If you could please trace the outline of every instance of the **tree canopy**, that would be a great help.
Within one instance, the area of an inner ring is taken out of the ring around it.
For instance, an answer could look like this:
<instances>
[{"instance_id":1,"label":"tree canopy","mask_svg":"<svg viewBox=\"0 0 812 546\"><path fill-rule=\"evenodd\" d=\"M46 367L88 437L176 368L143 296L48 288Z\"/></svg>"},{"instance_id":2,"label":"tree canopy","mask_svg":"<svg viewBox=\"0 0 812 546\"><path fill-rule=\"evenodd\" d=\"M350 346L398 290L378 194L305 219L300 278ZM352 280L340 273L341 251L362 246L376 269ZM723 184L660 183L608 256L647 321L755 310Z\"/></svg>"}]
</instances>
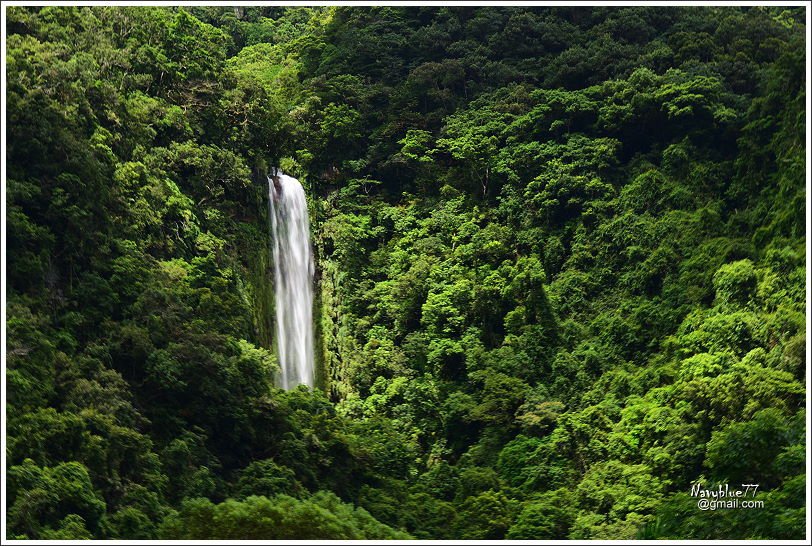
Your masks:
<instances>
[{"instance_id":1,"label":"tree canopy","mask_svg":"<svg viewBox=\"0 0 812 546\"><path fill-rule=\"evenodd\" d=\"M7 12L7 348L7 538L36 539L797 539L805 537L806 374L805 11L787 7L277 7L13 7ZM318 389L278 390L266 174L275 165L298 177L307 189L317 261L316 314ZM759 483L760 509L700 511L689 491L697 481L707 485Z\"/></svg>"}]
</instances>

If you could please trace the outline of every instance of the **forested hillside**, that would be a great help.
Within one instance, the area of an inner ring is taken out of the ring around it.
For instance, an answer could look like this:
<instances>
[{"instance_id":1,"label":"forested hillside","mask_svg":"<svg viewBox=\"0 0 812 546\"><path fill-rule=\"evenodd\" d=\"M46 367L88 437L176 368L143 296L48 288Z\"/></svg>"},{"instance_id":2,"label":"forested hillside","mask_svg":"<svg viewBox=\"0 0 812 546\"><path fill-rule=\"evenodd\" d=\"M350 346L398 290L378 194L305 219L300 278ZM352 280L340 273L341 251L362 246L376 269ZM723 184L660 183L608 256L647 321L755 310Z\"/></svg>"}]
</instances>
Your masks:
<instances>
[{"instance_id":1,"label":"forested hillside","mask_svg":"<svg viewBox=\"0 0 812 546\"><path fill-rule=\"evenodd\" d=\"M7 538L362 539L409 538L456 539L805 538L805 213L805 13L803 8L680 7L171 8L119 7L7 7L7 307ZM266 174L276 165L299 178L307 189L316 258L317 389L278 390ZM762 508L701 511L689 490L698 479L705 485L758 483Z\"/></svg>"}]
</instances>

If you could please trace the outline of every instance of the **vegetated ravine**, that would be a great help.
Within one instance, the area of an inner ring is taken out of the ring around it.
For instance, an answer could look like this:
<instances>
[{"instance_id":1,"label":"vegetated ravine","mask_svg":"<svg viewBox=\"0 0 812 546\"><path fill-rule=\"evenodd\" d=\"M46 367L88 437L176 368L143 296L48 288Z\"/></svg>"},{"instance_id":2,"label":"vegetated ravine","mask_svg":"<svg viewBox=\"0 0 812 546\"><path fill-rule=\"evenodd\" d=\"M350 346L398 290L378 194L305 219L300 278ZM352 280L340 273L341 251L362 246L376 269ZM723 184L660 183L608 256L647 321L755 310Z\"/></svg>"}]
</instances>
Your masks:
<instances>
[{"instance_id":1,"label":"vegetated ravine","mask_svg":"<svg viewBox=\"0 0 812 546\"><path fill-rule=\"evenodd\" d=\"M805 28L803 7L110 7L14 7L7 10L7 481L8 537L48 539L442 539L803 538L805 521ZM753 509L702 510L690 494L700 486L759 484Z\"/></svg>"}]
</instances>

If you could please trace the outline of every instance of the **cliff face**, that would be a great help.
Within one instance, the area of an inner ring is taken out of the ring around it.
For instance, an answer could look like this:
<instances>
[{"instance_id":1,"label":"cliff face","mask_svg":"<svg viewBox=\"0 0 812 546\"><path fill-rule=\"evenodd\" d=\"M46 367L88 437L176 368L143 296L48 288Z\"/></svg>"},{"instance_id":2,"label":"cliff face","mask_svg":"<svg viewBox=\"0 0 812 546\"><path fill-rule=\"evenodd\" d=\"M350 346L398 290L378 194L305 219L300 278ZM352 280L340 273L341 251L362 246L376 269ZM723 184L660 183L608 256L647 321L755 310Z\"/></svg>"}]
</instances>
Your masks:
<instances>
[{"instance_id":1,"label":"cliff face","mask_svg":"<svg viewBox=\"0 0 812 546\"><path fill-rule=\"evenodd\" d=\"M319 386L327 392L332 400L337 401L344 399L351 391L346 381L347 368L352 357L354 346L350 344L352 340L351 336L341 335L346 332L346 322L342 315L342 308L339 300L341 276L335 264L329 258L319 261L319 278L316 302L316 318L317 360L320 377Z\"/></svg>"},{"instance_id":2,"label":"cliff face","mask_svg":"<svg viewBox=\"0 0 812 546\"><path fill-rule=\"evenodd\" d=\"M257 214L252 224L251 235L246 240L246 254L241 257L244 265L244 282L247 299L251 302L252 318L257 344L272 350L275 338L273 272L273 262L269 231L267 191L262 199L258 199Z\"/></svg>"}]
</instances>

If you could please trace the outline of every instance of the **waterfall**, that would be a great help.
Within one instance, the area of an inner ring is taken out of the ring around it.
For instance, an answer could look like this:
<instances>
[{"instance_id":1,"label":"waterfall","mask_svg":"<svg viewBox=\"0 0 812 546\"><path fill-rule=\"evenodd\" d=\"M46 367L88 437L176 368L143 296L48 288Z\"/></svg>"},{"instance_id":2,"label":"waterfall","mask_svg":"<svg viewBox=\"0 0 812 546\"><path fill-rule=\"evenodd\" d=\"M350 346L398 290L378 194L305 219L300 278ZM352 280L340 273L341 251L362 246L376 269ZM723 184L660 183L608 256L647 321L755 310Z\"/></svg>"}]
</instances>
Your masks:
<instances>
[{"instance_id":1,"label":"waterfall","mask_svg":"<svg viewBox=\"0 0 812 546\"><path fill-rule=\"evenodd\" d=\"M314 266L310 240L309 219L304 189L298 180L277 170L275 174L268 177L269 187L270 217L275 279L276 324L278 355L281 370L278 383L283 389L291 389L302 383L312 388L314 384L314 360L312 311Z\"/></svg>"}]
</instances>

